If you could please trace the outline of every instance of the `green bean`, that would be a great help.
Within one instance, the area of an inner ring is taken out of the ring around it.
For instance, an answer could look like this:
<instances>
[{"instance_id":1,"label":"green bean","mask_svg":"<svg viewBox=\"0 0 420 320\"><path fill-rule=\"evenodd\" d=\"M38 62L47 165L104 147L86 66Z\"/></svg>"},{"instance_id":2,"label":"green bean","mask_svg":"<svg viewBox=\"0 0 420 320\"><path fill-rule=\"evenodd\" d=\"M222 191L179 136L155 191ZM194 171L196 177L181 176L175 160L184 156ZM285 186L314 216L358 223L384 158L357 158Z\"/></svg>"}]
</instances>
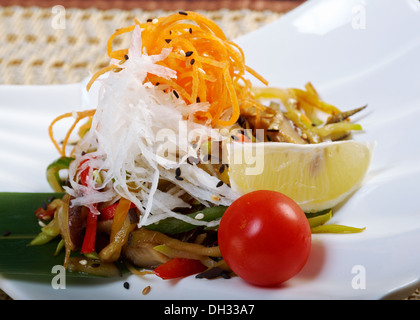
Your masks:
<instances>
[{"instance_id":1,"label":"green bean","mask_svg":"<svg viewBox=\"0 0 420 320\"><path fill-rule=\"evenodd\" d=\"M332 215L332 210L330 210L326 213L322 214L309 218L308 219L311 229L313 228L324 224L331 219Z\"/></svg>"},{"instance_id":2,"label":"green bean","mask_svg":"<svg viewBox=\"0 0 420 320\"><path fill-rule=\"evenodd\" d=\"M46 234L48 233L40 232L29 244L29 246L43 245L49 242L55 238L57 236Z\"/></svg>"},{"instance_id":3,"label":"green bean","mask_svg":"<svg viewBox=\"0 0 420 320\"><path fill-rule=\"evenodd\" d=\"M65 245L64 239L61 239L58 244L54 253L54 256L57 256L61 251L63 247L64 249L64 243Z\"/></svg>"},{"instance_id":4,"label":"green bean","mask_svg":"<svg viewBox=\"0 0 420 320\"><path fill-rule=\"evenodd\" d=\"M74 159L75 158L67 157L61 157L55 161L48 166L46 172L47 180L52 189L57 192L62 192L64 191L63 186L64 182L63 181L60 177L59 172L61 170L68 169L70 164Z\"/></svg>"},{"instance_id":5,"label":"green bean","mask_svg":"<svg viewBox=\"0 0 420 320\"><path fill-rule=\"evenodd\" d=\"M60 234L60 230L58 224L57 219L53 219L49 224L42 228L42 232L50 236L55 237Z\"/></svg>"},{"instance_id":6,"label":"green bean","mask_svg":"<svg viewBox=\"0 0 420 320\"><path fill-rule=\"evenodd\" d=\"M90 275L92 276L105 277L121 277L121 271L115 263L109 263L93 259L87 258L83 256L75 257L70 257L68 266L68 270L71 272Z\"/></svg>"},{"instance_id":7,"label":"green bean","mask_svg":"<svg viewBox=\"0 0 420 320\"><path fill-rule=\"evenodd\" d=\"M352 123L348 122L339 122L337 123L331 123L324 126L320 128L317 128L316 130L318 134L321 138L325 138L331 136L341 136L345 134L346 132L356 130L362 130L362 126L359 124Z\"/></svg>"},{"instance_id":8,"label":"green bean","mask_svg":"<svg viewBox=\"0 0 420 320\"><path fill-rule=\"evenodd\" d=\"M90 259L99 260L100 258L98 253L94 251L90 253L85 253L84 256Z\"/></svg>"},{"instance_id":9,"label":"green bean","mask_svg":"<svg viewBox=\"0 0 420 320\"><path fill-rule=\"evenodd\" d=\"M332 225L320 225L310 229L313 234L316 233L333 233L338 234L355 233L359 233L366 229L364 228L359 228L341 225L330 224Z\"/></svg>"},{"instance_id":10,"label":"green bean","mask_svg":"<svg viewBox=\"0 0 420 320\"><path fill-rule=\"evenodd\" d=\"M309 224L311 228L311 233L315 234L316 233L334 233L338 234L353 233L357 233L362 232L366 228L359 228L341 225L332 224L328 225L324 224L331 219L332 215L332 209L326 210L314 213L305 213L308 219Z\"/></svg>"}]
</instances>

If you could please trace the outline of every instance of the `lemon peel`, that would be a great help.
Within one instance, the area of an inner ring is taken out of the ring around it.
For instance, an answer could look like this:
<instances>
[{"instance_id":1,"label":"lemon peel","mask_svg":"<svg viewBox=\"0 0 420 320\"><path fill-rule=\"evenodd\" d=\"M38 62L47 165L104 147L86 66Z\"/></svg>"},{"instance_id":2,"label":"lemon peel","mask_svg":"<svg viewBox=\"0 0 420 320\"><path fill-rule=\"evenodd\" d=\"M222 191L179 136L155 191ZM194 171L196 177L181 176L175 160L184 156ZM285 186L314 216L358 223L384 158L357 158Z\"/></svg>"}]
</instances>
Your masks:
<instances>
[{"instance_id":1,"label":"lemon peel","mask_svg":"<svg viewBox=\"0 0 420 320\"><path fill-rule=\"evenodd\" d=\"M316 144L300 145L296 144L276 142L262 143L234 143L229 146L228 153L230 183L233 190L241 194L247 193L256 190L272 190L280 192L288 196L298 203L305 212L315 212L331 208L343 201L362 184L370 165L375 144L368 142L361 142L353 140L326 142Z\"/></svg>"}]
</instances>

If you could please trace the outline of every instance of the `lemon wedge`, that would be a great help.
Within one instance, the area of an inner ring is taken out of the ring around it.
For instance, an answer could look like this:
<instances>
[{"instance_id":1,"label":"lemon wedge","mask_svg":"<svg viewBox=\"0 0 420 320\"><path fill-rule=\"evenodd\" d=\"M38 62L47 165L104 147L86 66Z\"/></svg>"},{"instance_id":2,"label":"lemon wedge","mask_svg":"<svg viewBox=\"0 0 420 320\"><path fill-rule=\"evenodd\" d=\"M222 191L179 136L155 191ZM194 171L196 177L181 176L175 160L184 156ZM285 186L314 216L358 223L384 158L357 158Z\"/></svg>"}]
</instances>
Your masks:
<instances>
[{"instance_id":1,"label":"lemon wedge","mask_svg":"<svg viewBox=\"0 0 420 320\"><path fill-rule=\"evenodd\" d=\"M362 183L370 165L374 144L349 140L302 145L298 144L276 142L262 143L233 143L229 145L228 153L229 169L229 177L231 186L237 193L244 194L256 190L272 190L280 192L288 196L298 203L305 212L315 212L334 207L357 189Z\"/></svg>"}]
</instances>

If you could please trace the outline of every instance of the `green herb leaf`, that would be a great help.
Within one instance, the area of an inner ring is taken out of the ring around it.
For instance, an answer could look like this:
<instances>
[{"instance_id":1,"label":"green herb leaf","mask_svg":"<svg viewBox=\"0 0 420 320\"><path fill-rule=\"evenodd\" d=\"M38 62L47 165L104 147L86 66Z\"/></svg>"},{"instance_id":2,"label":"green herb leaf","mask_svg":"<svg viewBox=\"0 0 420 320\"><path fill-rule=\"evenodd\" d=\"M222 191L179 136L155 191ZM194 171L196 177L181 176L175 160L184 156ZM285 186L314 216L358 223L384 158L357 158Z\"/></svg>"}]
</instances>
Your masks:
<instances>
[{"instance_id":1,"label":"green herb leaf","mask_svg":"<svg viewBox=\"0 0 420 320\"><path fill-rule=\"evenodd\" d=\"M148 230L158 231L167 234L174 234L189 231L199 226L171 217L162 220L156 223L145 226ZM188 217L202 221L208 222L219 219L222 217L227 208L226 206L216 206L214 207L209 207L199 211L187 214Z\"/></svg>"}]
</instances>

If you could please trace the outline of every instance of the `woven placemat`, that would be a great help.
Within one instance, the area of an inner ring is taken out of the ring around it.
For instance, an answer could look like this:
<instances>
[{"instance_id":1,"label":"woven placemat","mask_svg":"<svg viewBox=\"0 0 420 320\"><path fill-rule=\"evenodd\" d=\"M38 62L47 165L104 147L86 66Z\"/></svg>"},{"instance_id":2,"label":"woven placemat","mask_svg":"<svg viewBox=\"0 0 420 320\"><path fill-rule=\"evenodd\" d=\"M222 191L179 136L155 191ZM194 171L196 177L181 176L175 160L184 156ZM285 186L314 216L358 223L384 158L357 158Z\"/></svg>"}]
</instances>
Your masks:
<instances>
[{"instance_id":1,"label":"woven placemat","mask_svg":"<svg viewBox=\"0 0 420 320\"><path fill-rule=\"evenodd\" d=\"M62 7L48 8L11 6L13 7L0 7L0 44L0 84L64 84L77 82L110 63L106 53L106 42L115 29L132 24L134 17L141 21L169 14L169 11L121 10L115 9L109 10L66 8ZM221 26L228 38L232 39L252 31L279 18L281 13L271 11L233 10L219 10L202 12ZM114 42L115 46L128 46L128 39L121 37ZM65 9L64 14L59 11Z\"/></svg>"},{"instance_id":2,"label":"woven placemat","mask_svg":"<svg viewBox=\"0 0 420 320\"><path fill-rule=\"evenodd\" d=\"M75 83L80 81L88 75L109 64L105 48L108 39L115 29L124 26L130 25L134 18L143 21L171 13L170 11L157 10L149 11L140 9L124 10L119 9L103 10L92 8L83 9L73 8L66 8L63 15L62 7L44 8L38 7L0 6L0 66L0 84L38 85ZM233 10L222 9L211 11L200 11L219 24L229 38L233 39L257 29L281 17L283 13L271 10L259 11L247 9ZM420 300L420 292L417 290L406 299L413 300ZM114 42L116 46L128 46L128 39L121 39L122 43ZM0 289L0 300L7 300L11 298Z\"/></svg>"}]
</instances>

